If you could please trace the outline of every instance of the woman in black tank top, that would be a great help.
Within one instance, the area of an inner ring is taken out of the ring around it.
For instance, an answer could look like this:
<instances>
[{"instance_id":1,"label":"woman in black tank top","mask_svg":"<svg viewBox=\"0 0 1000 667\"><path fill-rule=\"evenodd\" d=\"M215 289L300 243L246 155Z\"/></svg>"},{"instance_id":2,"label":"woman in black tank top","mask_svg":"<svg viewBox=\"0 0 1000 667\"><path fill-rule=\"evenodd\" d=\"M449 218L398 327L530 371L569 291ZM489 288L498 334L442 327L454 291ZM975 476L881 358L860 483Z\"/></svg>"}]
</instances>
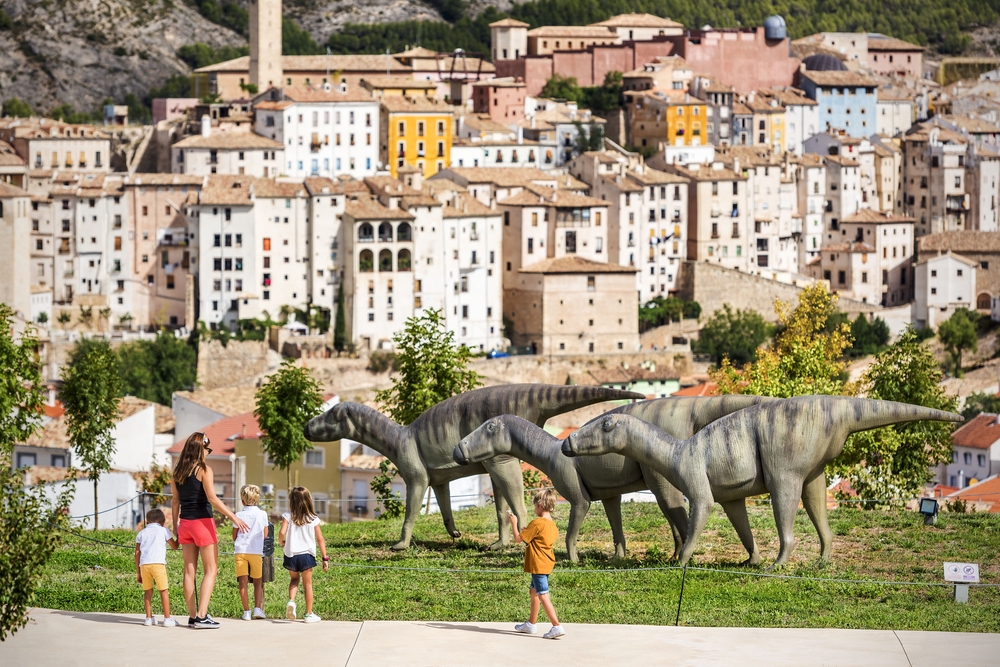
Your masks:
<instances>
[{"instance_id":1,"label":"woman in black tank top","mask_svg":"<svg viewBox=\"0 0 1000 667\"><path fill-rule=\"evenodd\" d=\"M195 433L188 438L174 468L172 483L172 506L171 510L174 532L183 548L184 564L183 590L189 614L188 626L194 628L217 628L219 624L208 615L208 607L214 587L218 566L218 543L213 515L213 508L231 520L236 528L243 532L249 528L217 496L214 489L214 473L205 460L211 451L209 438L202 433ZM197 606L195 593L197 562L200 554L204 572Z\"/></svg>"}]
</instances>

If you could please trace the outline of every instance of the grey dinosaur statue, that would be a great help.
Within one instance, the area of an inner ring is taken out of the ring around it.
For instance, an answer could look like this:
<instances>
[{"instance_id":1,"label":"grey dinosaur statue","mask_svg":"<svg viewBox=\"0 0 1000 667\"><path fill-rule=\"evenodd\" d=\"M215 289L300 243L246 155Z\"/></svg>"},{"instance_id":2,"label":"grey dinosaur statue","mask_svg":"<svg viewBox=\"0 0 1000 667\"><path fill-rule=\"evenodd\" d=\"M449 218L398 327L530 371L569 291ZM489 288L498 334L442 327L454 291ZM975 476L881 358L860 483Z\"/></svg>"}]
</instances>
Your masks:
<instances>
[{"instance_id":1,"label":"grey dinosaur statue","mask_svg":"<svg viewBox=\"0 0 1000 667\"><path fill-rule=\"evenodd\" d=\"M602 500L612 530L616 558L625 557L626 545L621 519L621 494L647 489L651 490L672 529L677 557L686 534L687 520L682 494L661 475L649 468L617 454L571 459L560 455L562 442L531 423L507 414L490 420L464 439L454 450L454 460L461 465L480 462L499 455L512 455L536 467L550 479L557 490L571 505L566 541L568 556L575 563L578 559L576 545L580 527L592 501ZM720 397L655 399L622 406L606 414L622 413L633 414L660 426L669 433L687 437L717 418L765 400L776 400L754 396L733 395ZM748 534L744 542L753 563L758 560L752 534ZM745 506L739 504L745 520Z\"/></svg>"},{"instance_id":2,"label":"grey dinosaur statue","mask_svg":"<svg viewBox=\"0 0 1000 667\"><path fill-rule=\"evenodd\" d=\"M567 456L621 454L654 468L687 495L690 503L689 535L683 546L679 561L683 565L691 558L714 502L726 503L769 492L780 542L779 554L772 568L787 563L794 545L793 524L800 497L820 537L820 559L828 560L833 542L826 515L826 486L824 466L842 452L847 436L853 433L899 423L926 420L960 422L964 419L958 414L902 403L836 396L805 396L756 405L717 420L690 438L681 441L639 418L624 414L609 414L593 419L564 440L562 450Z\"/></svg>"},{"instance_id":3,"label":"grey dinosaur statue","mask_svg":"<svg viewBox=\"0 0 1000 667\"><path fill-rule=\"evenodd\" d=\"M504 414L515 414L541 426L551 417L600 402L643 398L643 394L610 388L535 384L515 384L485 387L451 397L428 409L409 425L401 426L376 410L357 403L340 403L308 423L304 430L305 437L312 442L332 441L347 438L363 443L387 457L398 469L406 485L405 514L400 540L391 548L401 550L409 546L415 521L428 485L434 490L446 529L451 537L459 537L451 509L449 484L452 480L486 472L490 474L494 488L500 538L493 547L504 545L510 542L510 530L506 515L507 506L511 507L521 527L526 525L523 484L520 463L512 457L501 457L479 464L460 466L451 458L455 445L489 418Z\"/></svg>"}]
</instances>

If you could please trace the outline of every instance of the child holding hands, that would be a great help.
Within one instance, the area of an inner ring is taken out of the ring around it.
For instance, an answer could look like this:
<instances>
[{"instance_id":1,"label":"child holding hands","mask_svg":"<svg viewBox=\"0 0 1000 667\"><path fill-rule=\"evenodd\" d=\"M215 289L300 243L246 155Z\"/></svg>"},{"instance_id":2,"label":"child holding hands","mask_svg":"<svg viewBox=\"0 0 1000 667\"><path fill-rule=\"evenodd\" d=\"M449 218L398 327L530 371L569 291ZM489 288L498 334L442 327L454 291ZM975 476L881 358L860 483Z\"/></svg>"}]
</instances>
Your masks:
<instances>
[{"instance_id":1,"label":"child holding hands","mask_svg":"<svg viewBox=\"0 0 1000 667\"><path fill-rule=\"evenodd\" d=\"M263 560L264 541L268 534L268 515L258 507L260 496L260 488L255 485L246 485L241 488L240 493L243 509L235 515L246 523L248 530L242 533L234 526L233 531L235 567L243 609L242 620L264 619ZM254 597L254 608L251 614L249 603L248 584L253 579Z\"/></svg>"},{"instance_id":2,"label":"child holding hands","mask_svg":"<svg viewBox=\"0 0 1000 667\"><path fill-rule=\"evenodd\" d=\"M297 485L289 493L289 512L282 514L282 523L279 534L279 540L284 550L283 566L290 572L289 598L286 608L286 617L292 620L296 618L296 600L300 579L303 584L306 607L306 613L303 620L307 623L315 623L322 619L312 611L313 603L312 570L317 565L315 556L317 542L321 549L323 572L327 571L329 566L325 542L320 527L320 521L314 510L311 494L307 488Z\"/></svg>"},{"instance_id":3,"label":"child holding hands","mask_svg":"<svg viewBox=\"0 0 1000 667\"><path fill-rule=\"evenodd\" d=\"M178 543L169 529L165 528L165 513L159 509L152 509L146 515L146 527L136 535L135 560L137 575L137 582L141 584L144 592L145 626L155 626L156 622L153 616L151 604L154 584L159 592L164 618L163 627L176 627L178 622L170 616L170 610L166 564L166 547L168 543L174 550L178 549Z\"/></svg>"}]
</instances>

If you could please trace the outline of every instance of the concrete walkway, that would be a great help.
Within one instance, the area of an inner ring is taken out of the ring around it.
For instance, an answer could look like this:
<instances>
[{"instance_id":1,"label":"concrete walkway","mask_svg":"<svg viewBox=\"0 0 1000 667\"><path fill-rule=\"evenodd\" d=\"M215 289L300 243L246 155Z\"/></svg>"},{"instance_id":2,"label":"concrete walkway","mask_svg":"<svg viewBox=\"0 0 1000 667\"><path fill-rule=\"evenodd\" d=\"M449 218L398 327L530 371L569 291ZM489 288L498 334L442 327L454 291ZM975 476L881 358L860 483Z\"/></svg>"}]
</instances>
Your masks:
<instances>
[{"instance_id":1,"label":"concrete walkway","mask_svg":"<svg viewBox=\"0 0 1000 667\"><path fill-rule=\"evenodd\" d=\"M538 665L585 667L610 667L621 665L717 666L726 665L885 667L996 667L1000 653L1000 635L990 634L862 630L716 628L607 625L566 625L567 635L556 641L512 633L512 624L432 622L323 622L313 625L282 620L244 622L220 618L221 629L197 631L181 628L143 627L141 616L35 610L28 626L0 645L0 665L36 667L182 665L250 667L271 664L289 666L320 664L331 667L424 667Z\"/></svg>"}]
</instances>

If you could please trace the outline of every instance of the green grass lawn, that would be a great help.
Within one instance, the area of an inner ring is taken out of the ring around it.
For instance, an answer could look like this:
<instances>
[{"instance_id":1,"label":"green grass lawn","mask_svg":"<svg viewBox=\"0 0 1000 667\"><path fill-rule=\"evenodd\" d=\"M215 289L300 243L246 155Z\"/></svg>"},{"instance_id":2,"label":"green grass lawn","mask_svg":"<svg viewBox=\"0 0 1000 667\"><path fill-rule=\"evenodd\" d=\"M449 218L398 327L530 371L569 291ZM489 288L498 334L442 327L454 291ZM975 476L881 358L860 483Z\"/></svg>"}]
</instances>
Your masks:
<instances>
[{"instance_id":1,"label":"green grass lawn","mask_svg":"<svg viewBox=\"0 0 1000 667\"><path fill-rule=\"evenodd\" d=\"M495 512L489 508L459 512L455 520L464 537L456 541L446 538L438 515L419 517L411 550L396 554L388 548L398 539L399 521L356 522L323 527L332 562L413 568L488 569L502 572L447 572L333 567L326 573L315 571L316 612L327 620L368 620L521 621L527 616L528 576L521 572L522 547L491 551L486 548L495 538ZM745 557L734 531L719 510L710 519L692 565L732 570L724 573L688 570L680 623L701 626L822 627L1000 632L1000 588L972 588L968 606L953 603L951 587L895 586L761 578L750 575L763 569L737 567ZM818 537L802 510L796 520L797 547L783 575L892 581L942 582L942 561L979 562L984 583L1000 583L1000 515L941 515L936 526L926 528L917 512L888 512L841 509L831 511L830 522L835 535L833 561L824 567L817 564ZM630 556L624 563L611 564L611 533L600 506L595 504L584 526L580 542L581 564L566 562L564 544L557 544L558 565L550 581L552 598L562 621L570 623L674 624L682 572L642 569L667 566L672 549L668 527L653 503L629 503L622 508ZM133 552L68 537L52 558L37 592L37 606L70 610L142 613L141 590L135 580ZM241 611L231 556L223 556L210 612L218 618L237 617ZM751 522L766 565L777 555L777 536L768 506L751 507ZM281 567L278 553L276 581L266 586L266 613L283 616L288 577ZM171 551L167 558L174 614L185 617L181 587L181 553ZM98 538L130 545L135 536L127 531L101 531ZM568 506L559 505L554 516L564 532ZM227 535L220 545L224 552L233 546Z\"/></svg>"}]
</instances>

